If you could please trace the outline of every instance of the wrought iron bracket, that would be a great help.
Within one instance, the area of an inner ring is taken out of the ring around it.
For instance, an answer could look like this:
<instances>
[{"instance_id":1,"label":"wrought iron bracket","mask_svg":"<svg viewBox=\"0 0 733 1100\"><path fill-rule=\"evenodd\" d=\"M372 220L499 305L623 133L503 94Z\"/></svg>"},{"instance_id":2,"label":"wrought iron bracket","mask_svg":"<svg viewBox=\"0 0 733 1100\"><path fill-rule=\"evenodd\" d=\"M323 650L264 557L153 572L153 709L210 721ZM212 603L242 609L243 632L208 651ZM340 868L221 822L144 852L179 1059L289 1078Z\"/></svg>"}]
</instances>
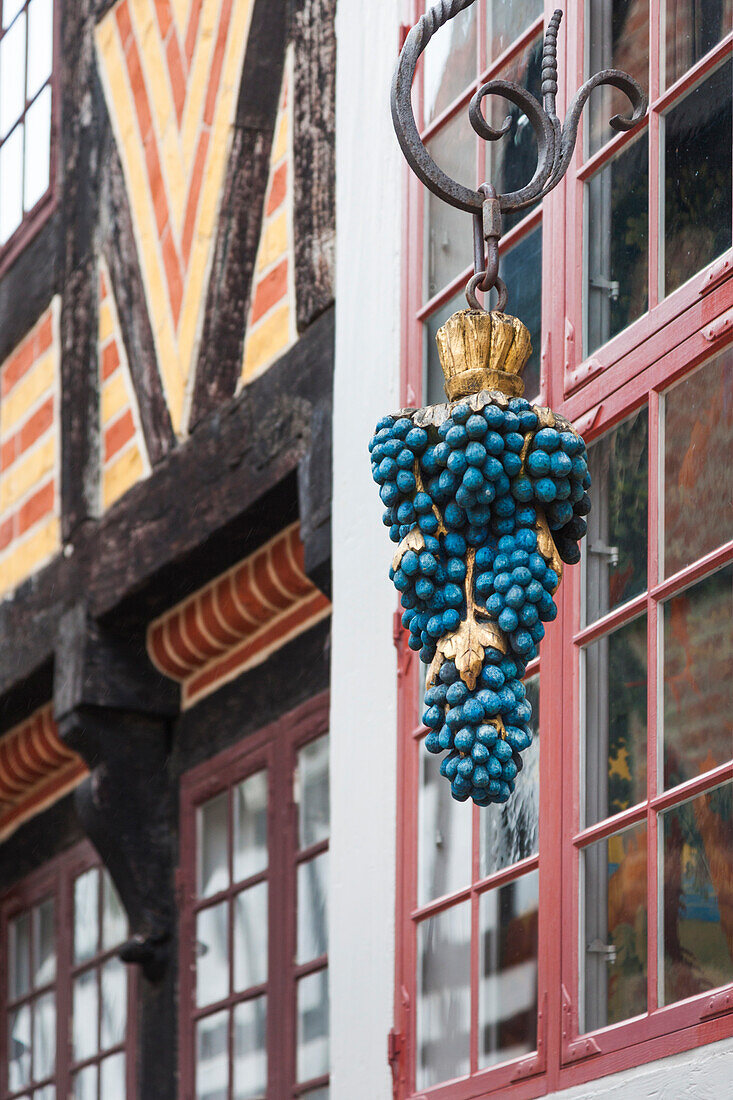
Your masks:
<instances>
[{"instance_id":1,"label":"wrought iron bracket","mask_svg":"<svg viewBox=\"0 0 733 1100\"><path fill-rule=\"evenodd\" d=\"M562 126L555 109L558 86L557 39L563 11L555 10L547 28L543 46L541 83L542 105L531 93L514 82L498 79L489 81L476 90L469 107L470 124L479 137L489 141L499 141L510 129L509 117L500 128L490 127L483 113L482 102L488 96L496 95L515 105L526 115L536 136L538 151L537 166L530 182L514 192L499 195L489 183L474 189L450 178L433 160L421 139L412 106L411 88L419 59L436 32L446 23L473 4L476 0L440 0L412 27L405 40L393 78L391 98L392 117L399 144L410 167L430 191L449 204L474 215L474 276L467 289L469 304L476 309L475 291L498 287L502 310L506 303L505 289L498 277L498 242L501 231L501 214L526 209L549 193L560 181L567 170L575 147L581 113L592 91L602 85L617 87L628 97L632 109L630 115L613 115L610 126L620 132L629 131L641 122L647 112L647 99L637 80L621 70L606 69L589 78L575 95ZM483 241L489 245L484 257Z\"/></svg>"}]
</instances>

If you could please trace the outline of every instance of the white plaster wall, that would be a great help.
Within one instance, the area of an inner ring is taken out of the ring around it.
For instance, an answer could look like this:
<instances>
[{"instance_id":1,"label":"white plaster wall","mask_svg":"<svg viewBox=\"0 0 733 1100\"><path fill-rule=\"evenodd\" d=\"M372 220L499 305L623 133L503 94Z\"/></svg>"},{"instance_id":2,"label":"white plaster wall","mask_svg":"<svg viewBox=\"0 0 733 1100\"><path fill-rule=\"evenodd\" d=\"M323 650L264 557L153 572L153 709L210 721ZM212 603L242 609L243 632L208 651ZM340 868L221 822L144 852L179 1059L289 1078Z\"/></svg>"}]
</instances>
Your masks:
<instances>
[{"instance_id":1,"label":"white plaster wall","mask_svg":"<svg viewBox=\"0 0 733 1100\"><path fill-rule=\"evenodd\" d=\"M396 655L392 638L392 622L397 603L388 575L391 545L381 521L383 508L371 477L368 444L378 418L398 408L402 167L389 112L390 79L398 48L398 5L395 0L340 0L337 12L336 168L337 190L336 360L334 388L333 599L331 746L330 962L332 1097L353 1100L378 1100L392 1096L386 1040L393 1017L395 893L396 713Z\"/></svg>"},{"instance_id":2,"label":"white plaster wall","mask_svg":"<svg viewBox=\"0 0 733 1100\"><path fill-rule=\"evenodd\" d=\"M699 1048L570 1089L550 1094L560 1100L729 1100L733 1095L733 1040L727 1040Z\"/></svg>"}]
</instances>

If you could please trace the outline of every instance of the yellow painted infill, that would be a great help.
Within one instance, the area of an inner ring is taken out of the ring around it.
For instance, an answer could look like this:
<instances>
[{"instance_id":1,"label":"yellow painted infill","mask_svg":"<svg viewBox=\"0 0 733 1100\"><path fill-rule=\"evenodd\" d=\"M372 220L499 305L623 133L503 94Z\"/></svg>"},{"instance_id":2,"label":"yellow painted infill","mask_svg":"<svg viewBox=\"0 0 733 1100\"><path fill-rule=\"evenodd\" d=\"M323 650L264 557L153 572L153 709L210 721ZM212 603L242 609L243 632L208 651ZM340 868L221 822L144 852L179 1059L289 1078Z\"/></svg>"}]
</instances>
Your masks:
<instances>
[{"instance_id":1,"label":"yellow painted infill","mask_svg":"<svg viewBox=\"0 0 733 1100\"><path fill-rule=\"evenodd\" d=\"M3 400L0 409L0 430L5 438L44 394L52 390L55 378L57 349L53 346L41 357Z\"/></svg>"},{"instance_id":2,"label":"yellow painted infill","mask_svg":"<svg viewBox=\"0 0 733 1100\"><path fill-rule=\"evenodd\" d=\"M145 475L144 462L137 443L134 443L106 467L103 474L103 506L105 510L120 497L134 484Z\"/></svg>"},{"instance_id":3,"label":"yellow painted infill","mask_svg":"<svg viewBox=\"0 0 733 1100\"><path fill-rule=\"evenodd\" d=\"M286 205L277 212L272 218L265 223L260 243L257 261L257 271L258 275L286 254L288 245L288 210Z\"/></svg>"},{"instance_id":4,"label":"yellow painted infill","mask_svg":"<svg viewBox=\"0 0 733 1100\"><path fill-rule=\"evenodd\" d=\"M54 468L56 448L55 432L45 436L41 442L33 447L29 454L16 462L0 479L0 512L4 513L28 494L34 487L39 485Z\"/></svg>"},{"instance_id":5,"label":"yellow painted infill","mask_svg":"<svg viewBox=\"0 0 733 1100\"><path fill-rule=\"evenodd\" d=\"M276 308L254 327L247 336L242 377L243 382L250 381L290 345L290 310L288 302Z\"/></svg>"},{"instance_id":6,"label":"yellow painted infill","mask_svg":"<svg viewBox=\"0 0 733 1100\"><path fill-rule=\"evenodd\" d=\"M115 334L115 324L113 314L107 301L103 301L100 306L99 315L99 341L102 345Z\"/></svg>"},{"instance_id":7,"label":"yellow painted infill","mask_svg":"<svg viewBox=\"0 0 733 1100\"><path fill-rule=\"evenodd\" d=\"M289 122L289 108L285 108L282 112L279 122L271 157L271 163L276 164L287 154L288 148Z\"/></svg>"},{"instance_id":8,"label":"yellow painted infill","mask_svg":"<svg viewBox=\"0 0 733 1100\"><path fill-rule=\"evenodd\" d=\"M119 369L102 385L101 404L101 418L102 426L106 425L131 403L123 371Z\"/></svg>"},{"instance_id":9,"label":"yellow painted infill","mask_svg":"<svg viewBox=\"0 0 733 1100\"><path fill-rule=\"evenodd\" d=\"M60 529L58 517L52 515L47 521L32 530L31 534L19 543L13 543L5 556L0 558L0 593L6 592L16 587L21 581L52 556L60 547Z\"/></svg>"}]
</instances>

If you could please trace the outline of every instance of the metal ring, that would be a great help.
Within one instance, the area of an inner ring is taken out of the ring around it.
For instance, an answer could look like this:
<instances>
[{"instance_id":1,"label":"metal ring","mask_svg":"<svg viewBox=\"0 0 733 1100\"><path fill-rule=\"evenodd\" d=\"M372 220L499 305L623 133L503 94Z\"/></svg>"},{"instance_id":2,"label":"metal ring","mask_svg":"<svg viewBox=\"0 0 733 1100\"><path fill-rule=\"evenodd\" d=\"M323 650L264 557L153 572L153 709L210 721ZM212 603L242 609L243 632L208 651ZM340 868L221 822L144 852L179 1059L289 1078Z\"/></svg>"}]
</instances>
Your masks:
<instances>
[{"instance_id":1,"label":"metal ring","mask_svg":"<svg viewBox=\"0 0 733 1100\"><path fill-rule=\"evenodd\" d=\"M486 271L481 271L474 274L468 282L465 293L469 308L481 312L489 312L478 301L476 297L476 289L482 289L481 284L486 275ZM506 308L508 300L508 293L506 285L501 278L497 276L494 285L497 291L498 297L494 312L503 312Z\"/></svg>"}]
</instances>

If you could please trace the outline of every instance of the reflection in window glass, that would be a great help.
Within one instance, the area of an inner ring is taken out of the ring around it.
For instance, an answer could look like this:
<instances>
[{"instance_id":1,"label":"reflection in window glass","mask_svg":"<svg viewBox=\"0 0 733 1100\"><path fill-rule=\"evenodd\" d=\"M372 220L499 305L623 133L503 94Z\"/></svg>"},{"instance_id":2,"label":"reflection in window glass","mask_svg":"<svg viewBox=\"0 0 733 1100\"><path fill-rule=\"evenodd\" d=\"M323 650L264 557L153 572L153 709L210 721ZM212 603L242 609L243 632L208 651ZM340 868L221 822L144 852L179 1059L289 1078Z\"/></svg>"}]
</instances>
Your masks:
<instances>
[{"instance_id":1,"label":"reflection in window glass","mask_svg":"<svg viewBox=\"0 0 733 1100\"><path fill-rule=\"evenodd\" d=\"M56 970L55 935L55 907L53 898L49 898L34 909L33 914L33 942L34 974L33 981L34 987L38 988L50 982L55 978Z\"/></svg>"},{"instance_id":2,"label":"reflection in window glass","mask_svg":"<svg viewBox=\"0 0 733 1100\"><path fill-rule=\"evenodd\" d=\"M733 64L729 60L673 107L664 118L664 293L669 294L731 246L731 187Z\"/></svg>"},{"instance_id":3,"label":"reflection in window glass","mask_svg":"<svg viewBox=\"0 0 733 1100\"><path fill-rule=\"evenodd\" d=\"M479 1035L479 1064L481 1068L518 1057L535 1049L537 1040L537 982L538 874L535 870L515 881L481 895L479 906L480 938Z\"/></svg>"},{"instance_id":4,"label":"reflection in window glass","mask_svg":"<svg viewBox=\"0 0 733 1100\"><path fill-rule=\"evenodd\" d=\"M77 1073L74 1078L74 1089L73 1096L74 1100L97 1100L97 1080L98 1070L96 1065L91 1065Z\"/></svg>"},{"instance_id":5,"label":"reflection in window glass","mask_svg":"<svg viewBox=\"0 0 733 1100\"><path fill-rule=\"evenodd\" d=\"M118 958L112 957L101 967L101 1049L105 1050L122 1043L125 1037L127 990L127 972L125 964Z\"/></svg>"},{"instance_id":6,"label":"reflection in window glass","mask_svg":"<svg viewBox=\"0 0 733 1100\"><path fill-rule=\"evenodd\" d=\"M640 824L604 840L589 845L583 853L585 914L584 943L584 978L585 1030L593 1030L644 1013L647 1006L647 883L646 824Z\"/></svg>"},{"instance_id":7,"label":"reflection in window glass","mask_svg":"<svg viewBox=\"0 0 733 1100\"><path fill-rule=\"evenodd\" d=\"M588 67L586 77L608 68L621 69L634 77L648 95L649 83L648 73L649 59L649 0L588 0L587 8L588 28ZM616 114L629 115L629 100L619 89L603 86L592 93L587 110L587 151L591 156L617 133L607 123Z\"/></svg>"},{"instance_id":8,"label":"reflection in window glass","mask_svg":"<svg viewBox=\"0 0 733 1100\"><path fill-rule=\"evenodd\" d=\"M242 991L266 981L268 970L268 886L266 882L262 882L239 893L234 901L234 987L236 991Z\"/></svg>"},{"instance_id":9,"label":"reflection in window glass","mask_svg":"<svg viewBox=\"0 0 733 1100\"><path fill-rule=\"evenodd\" d=\"M591 825L646 799L647 709L647 619L644 615L587 646L584 652L586 713L585 724L586 825Z\"/></svg>"},{"instance_id":10,"label":"reflection in window glass","mask_svg":"<svg viewBox=\"0 0 733 1100\"><path fill-rule=\"evenodd\" d=\"M644 407L588 447L588 466L592 479L593 508L587 518L588 528L587 536L582 545L585 595L582 621L586 626L647 589L648 468L648 410Z\"/></svg>"},{"instance_id":11,"label":"reflection in window glass","mask_svg":"<svg viewBox=\"0 0 733 1100\"><path fill-rule=\"evenodd\" d=\"M667 1004L733 982L733 873L731 869L731 852L733 848L733 785L727 784L663 813L664 875L664 905L662 910L664 957L664 983L660 990L660 1003Z\"/></svg>"},{"instance_id":12,"label":"reflection in window glass","mask_svg":"<svg viewBox=\"0 0 733 1100\"><path fill-rule=\"evenodd\" d=\"M525 386L524 396L531 401L536 401L539 395L542 328L542 228L540 224L501 256L500 272L508 291L508 311L522 320L529 330L532 344L532 353L522 373ZM492 291L490 308L495 308L496 293Z\"/></svg>"},{"instance_id":13,"label":"reflection in window glass","mask_svg":"<svg viewBox=\"0 0 733 1100\"><path fill-rule=\"evenodd\" d=\"M445 306L435 312L425 324L424 341L424 349L426 365L422 403L427 405L439 404L447 401L444 386L444 377L440 363L435 339L438 331L453 313L461 309L467 308L465 298L462 292L447 302Z\"/></svg>"},{"instance_id":14,"label":"reflection in window glass","mask_svg":"<svg viewBox=\"0 0 733 1100\"><path fill-rule=\"evenodd\" d=\"M416 1079L417 1088L426 1088L452 1078L468 1074L470 1065L470 903L462 903L421 922L417 930L417 1022Z\"/></svg>"},{"instance_id":15,"label":"reflection in window glass","mask_svg":"<svg viewBox=\"0 0 733 1100\"><path fill-rule=\"evenodd\" d=\"M328 971L324 969L300 979L297 984L297 1081L302 1082L327 1074L329 1070L329 1014Z\"/></svg>"},{"instance_id":16,"label":"reflection in window glass","mask_svg":"<svg viewBox=\"0 0 733 1100\"><path fill-rule=\"evenodd\" d=\"M297 963L302 964L325 955L328 950L328 852L298 865L297 874Z\"/></svg>"},{"instance_id":17,"label":"reflection in window glass","mask_svg":"<svg viewBox=\"0 0 733 1100\"><path fill-rule=\"evenodd\" d=\"M56 1042L56 1007L55 996L53 992L49 992L38 998L35 1002L33 1008L33 1076L37 1081L52 1076L55 1068Z\"/></svg>"},{"instance_id":18,"label":"reflection in window glass","mask_svg":"<svg viewBox=\"0 0 733 1100\"><path fill-rule=\"evenodd\" d=\"M0 139L5 138L24 110L25 102L25 64L26 42L26 18L24 13L14 24L0 42Z\"/></svg>"},{"instance_id":19,"label":"reflection in window glass","mask_svg":"<svg viewBox=\"0 0 733 1100\"><path fill-rule=\"evenodd\" d=\"M31 1079L31 1052L32 1048L31 1031L31 1007L26 1004L18 1009L9 1013L8 1020L7 1040L8 1044L8 1081L11 1091L17 1090L27 1085Z\"/></svg>"},{"instance_id":20,"label":"reflection in window glass","mask_svg":"<svg viewBox=\"0 0 733 1100\"><path fill-rule=\"evenodd\" d=\"M94 968L83 972L74 982L73 999L73 1053L76 1061L81 1061L96 1054L98 1049L97 1025L99 1012L97 973Z\"/></svg>"},{"instance_id":21,"label":"reflection in window glass","mask_svg":"<svg viewBox=\"0 0 733 1100\"><path fill-rule=\"evenodd\" d=\"M234 817L234 880L241 881L266 869L268 862L267 837L267 804L268 794L267 771L261 771L250 776L237 786L233 793Z\"/></svg>"},{"instance_id":22,"label":"reflection in window glass","mask_svg":"<svg viewBox=\"0 0 733 1100\"><path fill-rule=\"evenodd\" d=\"M196 1029L196 1100L228 1100L228 1034L229 1012L225 1010L199 1020Z\"/></svg>"},{"instance_id":23,"label":"reflection in window glass","mask_svg":"<svg viewBox=\"0 0 733 1100\"><path fill-rule=\"evenodd\" d=\"M436 898L456 891L469 885L471 880L471 854L472 816L466 807L452 798L449 785L440 774L436 758L427 754L420 745L421 782L418 799L419 829L418 904L422 905Z\"/></svg>"},{"instance_id":24,"label":"reflection in window glass","mask_svg":"<svg viewBox=\"0 0 733 1100\"><path fill-rule=\"evenodd\" d=\"M213 1003L226 997L229 991L228 922L228 903L226 901L205 909L198 913L196 930L197 944L197 1004L201 1006Z\"/></svg>"},{"instance_id":25,"label":"reflection in window glass","mask_svg":"<svg viewBox=\"0 0 733 1100\"><path fill-rule=\"evenodd\" d=\"M299 815L300 827L300 847L305 848L328 839L330 826L329 749L328 735L324 735L304 746L299 753L300 797Z\"/></svg>"},{"instance_id":26,"label":"reflection in window glass","mask_svg":"<svg viewBox=\"0 0 733 1100\"><path fill-rule=\"evenodd\" d=\"M25 123L25 163L24 186L24 207L26 211L30 210L43 195L49 186L50 159L51 109L52 94L51 87L47 86L27 111Z\"/></svg>"},{"instance_id":27,"label":"reflection in window glass","mask_svg":"<svg viewBox=\"0 0 733 1100\"><path fill-rule=\"evenodd\" d=\"M242 1002L235 1007L233 1015L234 1041L234 1079L233 1100L265 1100L267 1081L266 1020L266 997L260 997L253 1000Z\"/></svg>"},{"instance_id":28,"label":"reflection in window glass","mask_svg":"<svg viewBox=\"0 0 733 1100\"><path fill-rule=\"evenodd\" d=\"M495 60L542 14L543 8L542 0L488 0L486 7L486 25L487 55L489 61Z\"/></svg>"},{"instance_id":29,"label":"reflection in window glass","mask_svg":"<svg viewBox=\"0 0 733 1100\"><path fill-rule=\"evenodd\" d=\"M31 918L30 913L26 912L20 915L9 923L9 948L8 993L9 999L14 1000L23 996L30 990L30 930Z\"/></svg>"},{"instance_id":30,"label":"reflection in window glass","mask_svg":"<svg viewBox=\"0 0 733 1100\"><path fill-rule=\"evenodd\" d=\"M100 1096L105 1100L127 1100L127 1093L125 1077L125 1056L122 1052L103 1059L100 1069ZM34 1100L38 1099L36 1094Z\"/></svg>"},{"instance_id":31,"label":"reflection in window glass","mask_svg":"<svg viewBox=\"0 0 733 1100\"><path fill-rule=\"evenodd\" d=\"M586 186L586 251L587 263L585 300L587 335L585 353L589 354L612 338L644 313L648 306L648 149L646 136L642 135L594 175Z\"/></svg>"},{"instance_id":32,"label":"reflection in window glass","mask_svg":"<svg viewBox=\"0 0 733 1100\"><path fill-rule=\"evenodd\" d=\"M425 193L425 299L430 299L472 263L473 247L471 217L429 192ZM469 123L467 112L461 111L444 126L426 144L430 156L449 177L469 187L477 186L477 167L476 136Z\"/></svg>"},{"instance_id":33,"label":"reflection in window glass","mask_svg":"<svg viewBox=\"0 0 733 1100\"><path fill-rule=\"evenodd\" d=\"M715 0L705 3L692 3L688 0L665 0L663 6L666 31L666 37L664 45L666 86L670 86L716 45L733 27L733 0Z\"/></svg>"},{"instance_id":34,"label":"reflection in window glass","mask_svg":"<svg viewBox=\"0 0 733 1100\"><path fill-rule=\"evenodd\" d=\"M19 123L0 148L0 178L2 189L0 208L0 245L4 244L21 223L23 210L23 125Z\"/></svg>"},{"instance_id":35,"label":"reflection in window glass","mask_svg":"<svg viewBox=\"0 0 733 1100\"><path fill-rule=\"evenodd\" d=\"M531 726L534 739L532 745L520 755L523 765L522 774L517 778L516 791L506 804L493 806L489 813L480 813L480 874L483 878L519 861L537 854L539 838L539 762L540 752L539 729L539 674L524 680L528 700L532 708Z\"/></svg>"},{"instance_id":36,"label":"reflection in window glass","mask_svg":"<svg viewBox=\"0 0 733 1100\"><path fill-rule=\"evenodd\" d=\"M99 941L99 888L100 872L96 867L77 877L74 886L74 959L76 963L84 962L96 954Z\"/></svg>"},{"instance_id":37,"label":"reflection in window glass","mask_svg":"<svg viewBox=\"0 0 733 1100\"><path fill-rule=\"evenodd\" d=\"M26 84L26 94L29 101L34 98L42 86L51 77L53 48L53 0L30 0L28 7L28 50Z\"/></svg>"},{"instance_id":38,"label":"reflection in window glass","mask_svg":"<svg viewBox=\"0 0 733 1100\"><path fill-rule=\"evenodd\" d=\"M476 14L478 5L474 5L454 17L430 42L423 56L424 76L424 124L426 125L452 103L469 85L476 78L477 60ZM426 0L426 10L433 6L434 0Z\"/></svg>"},{"instance_id":39,"label":"reflection in window glass","mask_svg":"<svg viewBox=\"0 0 733 1100\"><path fill-rule=\"evenodd\" d=\"M664 700L664 787L673 786L727 761L733 756L733 734L730 729L733 710L733 647L732 628L733 566L728 566L664 603L663 629L664 633L663 666Z\"/></svg>"},{"instance_id":40,"label":"reflection in window glass","mask_svg":"<svg viewBox=\"0 0 733 1100\"><path fill-rule=\"evenodd\" d=\"M664 405L664 575L669 576L733 538L733 352L729 349L719 357L691 375L665 394Z\"/></svg>"},{"instance_id":41,"label":"reflection in window glass","mask_svg":"<svg viewBox=\"0 0 733 1100\"><path fill-rule=\"evenodd\" d=\"M228 857L228 796L226 792L203 804L198 810L198 896L203 897L210 896L226 888L229 882Z\"/></svg>"}]
</instances>

